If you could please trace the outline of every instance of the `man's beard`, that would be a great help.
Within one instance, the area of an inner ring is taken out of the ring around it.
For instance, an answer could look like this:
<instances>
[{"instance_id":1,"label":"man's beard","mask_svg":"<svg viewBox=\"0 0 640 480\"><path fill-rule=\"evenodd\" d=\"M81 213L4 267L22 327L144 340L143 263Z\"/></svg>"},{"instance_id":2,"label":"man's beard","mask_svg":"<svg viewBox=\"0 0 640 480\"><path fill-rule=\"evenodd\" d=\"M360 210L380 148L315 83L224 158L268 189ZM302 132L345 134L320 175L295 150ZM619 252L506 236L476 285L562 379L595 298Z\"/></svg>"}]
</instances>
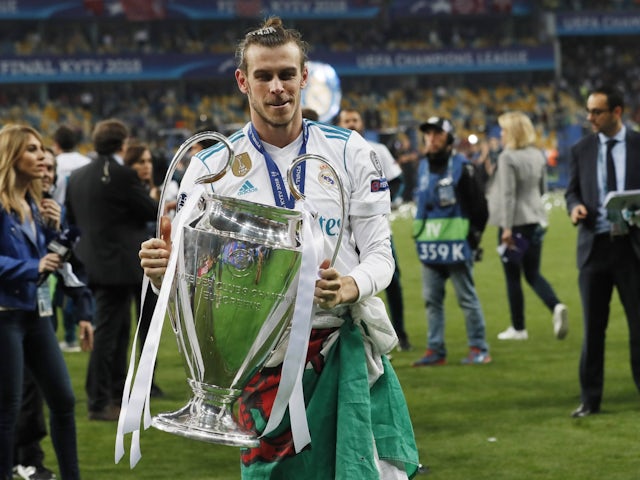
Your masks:
<instances>
[{"instance_id":1,"label":"man's beard","mask_svg":"<svg viewBox=\"0 0 640 480\"><path fill-rule=\"evenodd\" d=\"M283 116L272 115L268 113L269 106L267 106L263 103L260 103L251 96L249 98L250 103L252 103L254 112L269 126L275 128L286 126L290 124L292 119L291 115Z\"/></svg>"},{"instance_id":2,"label":"man's beard","mask_svg":"<svg viewBox=\"0 0 640 480\"><path fill-rule=\"evenodd\" d=\"M428 153L426 155L429 162L430 166L438 168L442 168L446 165L449 159L451 152L449 148L445 148L436 152Z\"/></svg>"}]
</instances>

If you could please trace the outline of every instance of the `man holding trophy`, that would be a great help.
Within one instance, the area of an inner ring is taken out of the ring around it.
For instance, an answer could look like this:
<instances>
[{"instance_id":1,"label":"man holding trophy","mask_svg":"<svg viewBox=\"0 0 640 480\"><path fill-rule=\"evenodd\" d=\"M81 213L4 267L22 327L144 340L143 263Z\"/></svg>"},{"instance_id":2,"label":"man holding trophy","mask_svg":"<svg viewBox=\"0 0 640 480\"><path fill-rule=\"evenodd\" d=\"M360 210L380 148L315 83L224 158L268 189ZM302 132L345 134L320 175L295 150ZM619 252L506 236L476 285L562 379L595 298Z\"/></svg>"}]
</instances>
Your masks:
<instances>
[{"instance_id":1,"label":"man holding trophy","mask_svg":"<svg viewBox=\"0 0 640 480\"><path fill-rule=\"evenodd\" d=\"M419 463L412 427L401 386L385 354L398 342L381 300L375 296L389 284L394 269L387 216L390 210L389 187L375 153L358 133L338 127L302 120L301 91L307 83L307 45L296 30L286 29L276 16L244 36L236 51L237 68L235 76L239 90L248 97L251 122L228 138L234 154L228 173L205 187L215 194L284 209L295 208L294 187L286 188L284 174L291 166L296 190L303 193L307 207L313 211L313 235L303 237L303 243L312 241L319 257L307 292L297 291L297 295L313 296L311 331L305 345L300 378L304 399L302 419L290 398L284 398L286 412L283 416L278 389L292 381L286 369L288 348L296 347L294 328L279 341L262 368L257 368L243 388L238 401L239 425L260 435L258 446L242 448L242 479L293 478L340 479L406 479L415 476ZM177 206L186 210L193 202L194 189L204 175L219 171L227 160L223 141L194 156L181 182ZM143 242L140 253L141 265L155 287L160 289L171 255L171 225L163 219L160 237ZM243 249L237 241L200 266L195 276L213 273L220 275L232 267L238 271L242 261L259 265L251 279L256 285L269 275L269 249L255 249L251 257L236 255L234 262L215 263L232 248ZM252 306L253 297L234 298L233 291L244 291L244 287L223 285L219 280L209 283L226 290L224 297L212 292L211 297L242 306ZM321 162L295 161L306 155L321 158ZM300 277L310 273L300 269ZM294 385L294 394L302 392Z\"/></svg>"}]
</instances>

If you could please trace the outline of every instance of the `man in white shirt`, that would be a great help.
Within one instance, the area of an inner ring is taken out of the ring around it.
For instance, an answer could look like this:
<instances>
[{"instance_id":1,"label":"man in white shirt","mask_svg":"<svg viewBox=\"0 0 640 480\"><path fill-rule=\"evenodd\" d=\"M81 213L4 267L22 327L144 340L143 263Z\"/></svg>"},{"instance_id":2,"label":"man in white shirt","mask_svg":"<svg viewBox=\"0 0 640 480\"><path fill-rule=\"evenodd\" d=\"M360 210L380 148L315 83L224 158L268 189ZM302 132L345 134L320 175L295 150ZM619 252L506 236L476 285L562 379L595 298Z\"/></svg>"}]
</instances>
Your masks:
<instances>
[{"instance_id":1,"label":"man in white shirt","mask_svg":"<svg viewBox=\"0 0 640 480\"><path fill-rule=\"evenodd\" d=\"M388 306L392 322L398 338L398 350L410 350L411 346L406 332L404 328L404 314L402 292L398 262L395 249L392 240L392 250L395 263L395 269L391 282L385 291L387 296ZM392 203L400 191L403 184L402 171L400 165L396 162L388 148L383 143L368 140L381 164L389 186ZM357 110L345 108L339 113L337 124L341 127L356 131L364 137L364 123L360 114Z\"/></svg>"},{"instance_id":2,"label":"man in white shirt","mask_svg":"<svg viewBox=\"0 0 640 480\"><path fill-rule=\"evenodd\" d=\"M68 125L60 125L54 133L53 137L54 143L53 149L56 155L57 168L56 171L57 180L53 193L53 197L60 205L64 205L65 201L67 183L71 172L89 163L91 159L75 150L78 143L78 132Z\"/></svg>"},{"instance_id":3,"label":"man in white shirt","mask_svg":"<svg viewBox=\"0 0 640 480\"><path fill-rule=\"evenodd\" d=\"M387 217L390 207L387 180L369 145L358 133L338 127L302 119L300 90L307 85L307 45L296 30L284 28L279 18L271 17L261 27L246 34L237 49L238 66L235 76L239 90L248 97L251 121L228 138L236 155L230 172L210 186L218 194L274 206L294 208L295 203L283 179L283 173L301 153L317 153L328 161L344 186L345 218L341 215L341 197L334 174L319 162L306 161L298 183L314 211L322 234L324 260L318 267L313 300L313 320L306 365L302 377L306 412L312 448L294 449L293 429L287 418L282 418L277 428L260 437L260 447L243 449L241 455L242 479L267 478L380 478L399 480L414 476L418 466L417 450L405 400L393 369L385 355L373 348L365 326L373 312L355 319L355 312L386 286L393 272ZM239 419L244 427L262 432L270 417L273 399L269 385L279 385L280 365L258 371L239 399ZM181 181L178 205L183 208L199 177L219 170L228 153L220 143L196 154ZM163 222L162 239L145 240L140 251L141 265L156 287L161 285L171 251L169 225ZM330 265L330 258L340 240L339 232L342 221L344 230L334 267ZM383 305L371 307L388 322ZM368 372L368 359L384 368ZM391 417L374 414L382 410L393 413ZM346 380L345 375L357 375L357 379Z\"/></svg>"},{"instance_id":4,"label":"man in white shirt","mask_svg":"<svg viewBox=\"0 0 640 480\"><path fill-rule=\"evenodd\" d=\"M58 127L54 133L53 138L54 142L53 149L55 156L56 169L55 182L51 192L52 197L63 207L63 218L65 214L65 201L67 184L72 171L89 163L91 159L75 151L80 133L69 125L63 124ZM60 296L56 305L62 312L65 338L60 344L61 349L66 352L79 352L80 348L76 336L76 320L73 315L73 300L67 297Z\"/></svg>"}]
</instances>

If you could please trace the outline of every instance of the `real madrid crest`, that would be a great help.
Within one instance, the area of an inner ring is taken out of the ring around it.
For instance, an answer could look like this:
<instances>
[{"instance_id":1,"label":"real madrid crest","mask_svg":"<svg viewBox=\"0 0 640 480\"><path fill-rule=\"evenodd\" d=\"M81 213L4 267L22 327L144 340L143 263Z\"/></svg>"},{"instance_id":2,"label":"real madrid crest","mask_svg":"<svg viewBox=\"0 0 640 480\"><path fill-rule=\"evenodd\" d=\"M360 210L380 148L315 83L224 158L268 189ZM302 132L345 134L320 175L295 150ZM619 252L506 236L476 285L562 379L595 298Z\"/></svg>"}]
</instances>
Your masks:
<instances>
[{"instance_id":1,"label":"real madrid crest","mask_svg":"<svg viewBox=\"0 0 640 480\"><path fill-rule=\"evenodd\" d=\"M318 180L320 184L331 187L335 187L337 184L337 182L332 171L325 165L321 165L320 170L318 176Z\"/></svg>"},{"instance_id":2,"label":"real madrid crest","mask_svg":"<svg viewBox=\"0 0 640 480\"><path fill-rule=\"evenodd\" d=\"M246 175L252 168L252 164L251 159L248 153L244 152L235 156L232 165L232 173L237 177L242 177Z\"/></svg>"}]
</instances>

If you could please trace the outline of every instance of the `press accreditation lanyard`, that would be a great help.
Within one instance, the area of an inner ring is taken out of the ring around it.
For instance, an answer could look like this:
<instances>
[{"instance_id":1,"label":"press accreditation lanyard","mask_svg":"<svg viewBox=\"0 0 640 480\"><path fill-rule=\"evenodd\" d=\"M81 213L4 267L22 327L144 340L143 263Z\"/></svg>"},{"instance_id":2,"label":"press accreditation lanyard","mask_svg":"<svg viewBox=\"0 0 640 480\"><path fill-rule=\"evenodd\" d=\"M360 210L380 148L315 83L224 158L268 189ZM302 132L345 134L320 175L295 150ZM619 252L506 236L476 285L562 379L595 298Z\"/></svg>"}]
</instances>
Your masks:
<instances>
[{"instance_id":1,"label":"press accreditation lanyard","mask_svg":"<svg viewBox=\"0 0 640 480\"><path fill-rule=\"evenodd\" d=\"M263 155L268 170L275 202L277 206L285 208L293 209L295 205L295 198L287 193L284 180L278 166L264 147L252 122L249 131L249 138L254 147ZM293 173L294 182L301 193L304 193L305 172L306 162L301 162L295 169ZM305 121L303 121L303 141L297 156L305 154L308 137L308 127Z\"/></svg>"}]
</instances>

